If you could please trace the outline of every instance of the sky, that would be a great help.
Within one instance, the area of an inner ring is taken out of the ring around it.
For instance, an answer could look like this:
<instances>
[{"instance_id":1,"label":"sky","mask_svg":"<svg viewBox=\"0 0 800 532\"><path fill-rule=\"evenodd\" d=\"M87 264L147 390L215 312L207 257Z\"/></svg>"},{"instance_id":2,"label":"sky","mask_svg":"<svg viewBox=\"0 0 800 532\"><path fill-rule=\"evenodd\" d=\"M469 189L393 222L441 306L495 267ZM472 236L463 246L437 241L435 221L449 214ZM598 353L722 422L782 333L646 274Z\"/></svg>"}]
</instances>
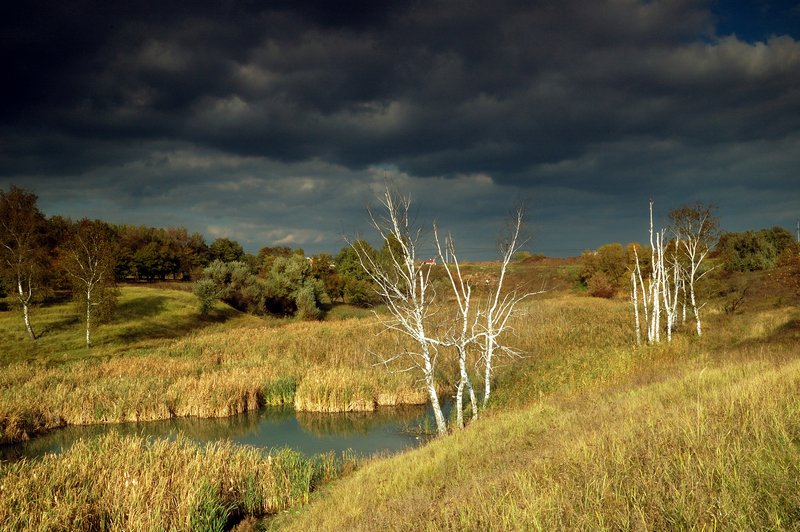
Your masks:
<instances>
[{"instance_id":1,"label":"sky","mask_svg":"<svg viewBox=\"0 0 800 532\"><path fill-rule=\"evenodd\" d=\"M0 189L13 184L35 192L46 215L99 218L112 222L162 227L183 226L207 238L235 238L251 253L266 245L302 247L307 254L339 251L346 235L373 238L366 213L387 183L412 196L414 219L428 233L432 222L453 235L461 256L470 260L491 259L510 210L524 202L528 223L526 250L553 256L572 256L609 242L647 241L648 200L653 198L657 225L664 224L668 210L692 202L714 203L723 229L737 231L782 225L793 232L800 214L800 2L672 0L552 1L232 1L29 1L6 5L0 21Z\"/></svg>"}]
</instances>

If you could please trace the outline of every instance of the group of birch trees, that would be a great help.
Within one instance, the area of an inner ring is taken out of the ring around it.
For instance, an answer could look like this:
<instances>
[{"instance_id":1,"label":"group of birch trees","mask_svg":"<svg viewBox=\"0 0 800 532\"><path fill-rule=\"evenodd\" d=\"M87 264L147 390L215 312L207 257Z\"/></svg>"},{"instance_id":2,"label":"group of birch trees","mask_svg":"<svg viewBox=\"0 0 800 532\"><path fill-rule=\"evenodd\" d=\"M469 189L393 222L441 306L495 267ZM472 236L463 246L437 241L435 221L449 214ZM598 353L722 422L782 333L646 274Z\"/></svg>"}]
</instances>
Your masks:
<instances>
[{"instance_id":1,"label":"group of birch trees","mask_svg":"<svg viewBox=\"0 0 800 532\"><path fill-rule=\"evenodd\" d=\"M684 325L687 321L687 312L691 310L697 336L702 336L701 311L704 305L700 303L697 290L698 281L711 271L703 264L717 236L718 224L710 206L699 204L677 208L670 211L670 227L655 232L653 220L653 202L649 201L649 215L650 257L641 257L634 245L634 265L631 272L631 300L634 311L635 332L637 345L642 343L643 339L649 344L660 343L663 334L669 342L679 322Z\"/></svg>"},{"instance_id":2,"label":"group of birch trees","mask_svg":"<svg viewBox=\"0 0 800 532\"><path fill-rule=\"evenodd\" d=\"M62 272L68 281L80 314L84 321L86 346L90 348L92 326L97 319L109 314L116 300L115 282L116 248L114 232L106 223L98 220L84 220L73 222L62 218L46 219L36 205L37 195L12 185L7 192L0 189L0 277L7 292L13 295L13 300L20 309L27 334L33 342L38 337L31 319L31 309L34 304L45 299L59 283L58 275Z\"/></svg>"},{"instance_id":3,"label":"group of birch trees","mask_svg":"<svg viewBox=\"0 0 800 532\"><path fill-rule=\"evenodd\" d=\"M415 227L409 215L410 200L387 187L381 200L380 212L369 211L371 222L389 252L379 258L366 247L363 240L354 240L350 243L363 269L370 278L388 309L388 316L376 313L385 330L396 332L401 339L393 354L380 354L380 363L399 371L413 371L419 375L428 393L439 435L448 430L439 399L441 358L445 352L455 354L459 374L452 379L455 383L456 428L463 428L465 423L464 392L468 395L472 420L476 419L491 397L493 370L497 356L520 356L519 352L504 342L511 319L519 309L519 304L534 293L516 289L504 290L511 258L520 247L524 213L518 209L500 245L500 260L496 276L479 288L471 283L462 269L452 235L442 236L434 223L433 234L438 258L447 277L445 293L437 294L431 273L435 267L419 258L421 228Z\"/></svg>"}]
</instances>

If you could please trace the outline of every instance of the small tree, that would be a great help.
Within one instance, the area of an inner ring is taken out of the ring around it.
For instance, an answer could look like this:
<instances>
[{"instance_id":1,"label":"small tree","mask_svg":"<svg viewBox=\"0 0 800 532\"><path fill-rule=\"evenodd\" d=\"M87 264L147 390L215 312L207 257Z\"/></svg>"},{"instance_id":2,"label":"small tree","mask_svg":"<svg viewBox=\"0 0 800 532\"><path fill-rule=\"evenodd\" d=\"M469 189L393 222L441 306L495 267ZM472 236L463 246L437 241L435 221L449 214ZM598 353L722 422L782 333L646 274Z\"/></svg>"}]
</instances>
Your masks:
<instances>
[{"instance_id":1,"label":"small tree","mask_svg":"<svg viewBox=\"0 0 800 532\"><path fill-rule=\"evenodd\" d=\"M36 336L30 321L30 308L42 287L43 272L45 268L46 254L43 245L43 235L45 228L45 218L36 206L37 195L12 185L8 192L0 190L0 270L9 292L13 292L22 310L25 327L31 340L35 340Z\"/></svg>"},{"instance_id":2,"label":"small tree","mask_svg":"<svg viewBox=\"0 0 800 532\"><path fill-rule=\"evenodd\" d=\"M85 321L86 328L85 332L86 348L92 347L91 332L95 321L100 321L110 314L116 302L115 277L114 273L116 265L116 236L111 228L104 221L83 219L74 226L71 236L62 249L62 266L72 280L75 297Z\"/></svg>"},{"instance_id":3,"label":"small tree","mask_svg":"<svg viewBox=\"0 0 800 532\"><path fill-rule=\"evenodd\" d=\"M484 344L482 356L484 375L484 387L483 406L486 407L490 398L495 355L499 354L514 357L520 356L520 352L505 343L501 343L500 339L509 327L509 321L516 313L517 305L529 297L544 292L544 290L533 292L521 292L516 289L504 292L503 288L510 264L514 255L524 243L521 238L521 234L524 223L524 212L522 208L518 208L514 213L506 232L499 241L499 249L501 257L499 275L487 299L482 315L482 337Z\"/></svg>"},{"instance_id":4,"label":"small tree","mask_svg":"<svg viewBox=\"0 0 800 532\"><path fill-rule=\"evenodd\" d=\"M673 209L669 214L673 230L684 259L675 265L681 268L681 280L684 284L684 294L688 293L690 302L696 322L696 331L698 336L702 335L700 311L703 305L699 305L696 290L697 282L711 270L703 269L704 260L718 239L719 223L713 212L713 206L698 203ZM685 322L685 310L682 316Z\"/></svg>"}]
</instances>

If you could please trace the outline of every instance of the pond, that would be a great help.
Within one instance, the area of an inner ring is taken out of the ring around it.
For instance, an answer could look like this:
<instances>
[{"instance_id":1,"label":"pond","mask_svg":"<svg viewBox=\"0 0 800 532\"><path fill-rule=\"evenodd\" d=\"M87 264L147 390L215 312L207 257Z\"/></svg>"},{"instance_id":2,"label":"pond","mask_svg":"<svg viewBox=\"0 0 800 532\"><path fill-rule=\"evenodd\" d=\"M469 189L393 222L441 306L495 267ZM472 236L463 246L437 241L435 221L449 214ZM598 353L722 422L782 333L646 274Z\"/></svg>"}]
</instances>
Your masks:
<instances>
[{"instance_id":1,"label":"pond","mask_svg":"<svg viewBox=\"0 0 800 532\"><path fill-rule=\"evenodd\" d=\"M74 426L59 429L18 444L0 446L0 460L16 460L23 457L35 458L49 452L56 453L68 448L79 439L94 438L114 430L122 435L140 435L159 438L174 438L181 432L190 439L201 444L218 440L229 439L236 443L262 448L290 447L306 454L324 453L331 451L338 453L349 449L362 456L380 453L394 453L421 444L426 437L420 435L420 428L435 428L431 408L423 406L403 406L399 407L383 407L373 412L353 413L319 413L297 412L291 407L268 407L261 410L230 417L213 419L183 418L154 422Z\"/></svg>"}]
</instances>

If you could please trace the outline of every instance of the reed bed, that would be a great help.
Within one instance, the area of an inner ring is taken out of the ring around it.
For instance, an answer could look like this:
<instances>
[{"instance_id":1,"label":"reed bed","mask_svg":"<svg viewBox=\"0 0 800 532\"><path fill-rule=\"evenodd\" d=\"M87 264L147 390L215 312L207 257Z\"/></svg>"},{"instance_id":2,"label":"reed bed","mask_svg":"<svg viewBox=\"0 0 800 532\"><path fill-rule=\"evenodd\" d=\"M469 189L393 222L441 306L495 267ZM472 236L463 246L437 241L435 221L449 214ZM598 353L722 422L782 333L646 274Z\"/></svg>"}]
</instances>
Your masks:
<instances>
[{"instance_id":1,"label":"reed bed","mask_svg":"<svg viewBox=\"0 0 800 532\"><path fill-rule=\"evenodd\" d=\"M244 517L269 515L308 502L310 493L322 483L338 477L342 470L352 470L355 466L354 457L337 457L331 454L308 458L288 449L274 451L270 454L225 442L199 447L181 436L175 441L119 436L113 432L98 439L78 442L61 455L47 455L41 459L0 465L0 530L224 530Z\"/></svg>"}]
</instances>

